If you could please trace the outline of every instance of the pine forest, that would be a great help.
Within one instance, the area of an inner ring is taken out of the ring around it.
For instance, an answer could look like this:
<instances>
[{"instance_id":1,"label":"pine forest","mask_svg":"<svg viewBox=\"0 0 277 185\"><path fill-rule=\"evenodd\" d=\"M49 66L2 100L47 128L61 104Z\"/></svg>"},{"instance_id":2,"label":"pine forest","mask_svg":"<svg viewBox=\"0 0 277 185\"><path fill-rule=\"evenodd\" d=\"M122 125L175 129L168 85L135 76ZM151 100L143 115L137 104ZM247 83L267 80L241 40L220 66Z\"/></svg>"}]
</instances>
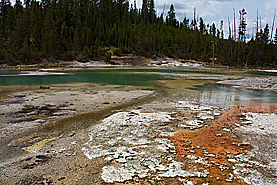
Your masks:
<instances>
[{"instance_id":1,"label":"pine forest","mask_svg":"<svg viewBox=\"0 0 277 185\"><path fill-rule=\"evenodd\" d=\"M245 32L247 23L244 18L247 10L243 9L239 11L240 20L237 24L238 39L232 32L229 25L229 33L223 33L223 20L217 29L214 23L205 23L203 18L190 20L185 17L183 21L177 21L174 5L159 15L157 15L154 0L143 0L141 9L136 8L136 3L123 0L43 0L39 1L33 0L26 0L22 2L18 0L13 4L8 0L1 0L0 7L0 63L12 65L33 63L45 59L50 61L61 60L76 60L84 62L91 60L109 60L111 55L132 54L151 58L158 57L168 57L208 62L215 62L223 65L243 67L247 66L258 67L277 67L277 28L271 35L268 24L263 28L258 30L251 40L246 42ZM224 38L224 34L230 36Z\"/></svg>"}]
</instances>

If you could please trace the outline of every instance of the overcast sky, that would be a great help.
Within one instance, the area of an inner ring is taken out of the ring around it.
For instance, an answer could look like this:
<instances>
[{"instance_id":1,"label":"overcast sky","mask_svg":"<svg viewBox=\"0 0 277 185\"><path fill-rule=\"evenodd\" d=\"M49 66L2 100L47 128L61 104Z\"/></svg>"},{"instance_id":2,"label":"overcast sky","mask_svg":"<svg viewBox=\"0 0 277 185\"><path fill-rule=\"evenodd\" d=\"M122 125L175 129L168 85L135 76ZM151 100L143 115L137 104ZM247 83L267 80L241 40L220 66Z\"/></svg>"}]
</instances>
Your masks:
<instances>
[{"instance_id":1,"label":"overcast sky","mask_svg":"<svg viewBox=\"0 0 277 185\"><path fill-rule=\"evenodd\" d=\"M224 22L225 37L228 37L228 16L232 25L233 21L233 7L236 13L237 25L239 21L239 10L244 8L247 13L246 17L248 34L252 37L253 28L256 27L257 9L261 18L262 24L262 28L264 28L266 23L269 23L270 31L271 31L274 14L275 9L277 9L277 0L155 0L155 6L157 9L158 16L162 13L165 4L165 13L166 15L171 4L174 4L176 15L178 20L182 21L185 16L191 20L193 19L193 11L195 6L198 18L202 17L205 23L215 23L217 28L219 28L220 22L222 19ZM137 0L137 6L141 7L142 0ZM274 28L274 34L276 28L277 18L276 14L276 22ZM133 1L131 0L131 4Z\"/></svg>"},{"instance_id":2,"label":"overcast sky","mask_svg":"<svg viewBox=\"0 0 277 185\"><path fill-rule=\"evenodd\" d=\"M237 26L238 28L239 16L239 10L244 8L247 13L246 17L247 25L247 32L251 38L253 31L255 36L255 32L257 13L257 9L261 18L262 26L262 30L268 22L271 31L273 22L274 12L277 8L277 0L155 0L155 6L157 10L158 17L162 13L165 5L165 14L166 16L171 4L174 4L176 15L178 20L181 21L183 20L185 16L191 20L193 19L193 14L194 6L196 9L196 14L198 18L202 17L205 23L215 23L217 28L221 27L220 26L220 21L223 20L224 22L224 35L226 39L228 36L228 16L230 19L231 27L233 24L233 9L235 9ZM142 0L137 0L137 7L141 9ZM274 28L274 35L276 30L277 20L277 14L276 17L276 22ZM129 0L129 2L133 4L135 0ZM15 3L15 0L11 1Z\"/></svg>"}]
</instances>

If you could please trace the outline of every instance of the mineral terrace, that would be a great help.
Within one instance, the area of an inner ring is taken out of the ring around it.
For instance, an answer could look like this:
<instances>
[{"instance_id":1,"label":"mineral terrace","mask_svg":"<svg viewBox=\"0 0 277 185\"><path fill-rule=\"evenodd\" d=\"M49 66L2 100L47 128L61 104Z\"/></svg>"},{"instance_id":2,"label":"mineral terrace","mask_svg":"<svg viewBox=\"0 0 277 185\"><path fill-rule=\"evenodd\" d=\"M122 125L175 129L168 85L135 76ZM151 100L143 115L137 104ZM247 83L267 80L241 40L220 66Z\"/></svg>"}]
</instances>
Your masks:
<instances>
[{"instance_id":1,"label":"mineral terrace","mask_svg":"<svg viewBox=\"0 0 277 185\"><path fill-rule=\"evenodd\" d=\"M65 86L55 85L48 88L39 88L22 92L14 92L1 99L1 153L0 184L204 184L277 184L277 155L276 151L277 131L277 106L268 104L238 104L228 108L191 100L178 96L156 97L155 100L141 103L135 103L125 107L120 105L148 97L155 96L154 90L143 90L132 87L114 86L100 86L89 84L72 84ZM74 130L63 127L64 131L52 133L49 129L41 130L32 128L53 123L57 121L56 128L60 130L60 126L69 124ZM103 113L103 117L81 126L82 117L89 118L95 116L92 112L103 111L109 109L108 113Z\"/></svg>"}]
</instances>

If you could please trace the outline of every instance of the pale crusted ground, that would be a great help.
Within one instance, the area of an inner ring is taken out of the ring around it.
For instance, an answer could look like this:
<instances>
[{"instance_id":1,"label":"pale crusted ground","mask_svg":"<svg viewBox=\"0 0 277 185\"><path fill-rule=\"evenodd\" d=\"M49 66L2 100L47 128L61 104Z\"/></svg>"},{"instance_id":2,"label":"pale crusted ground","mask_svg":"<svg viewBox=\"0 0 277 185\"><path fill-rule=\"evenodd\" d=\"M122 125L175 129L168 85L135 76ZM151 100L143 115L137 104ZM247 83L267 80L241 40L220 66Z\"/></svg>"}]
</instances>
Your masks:
<instances>
[{"instance_id":1,"label":"pale crusted ground","mask_svg":"<svg viewBox=\"0 0 277 185\"><path fill-rule=\"evenodd\" d=\"M7 89L0 103L1 111L0 119L1 145L0 184L105 184L109 183L138 184L185 184L201 182L219 184L228 184L245 183L258 172L263 176L256 181L250 183L265 182L269 179L273 183L276 170L274 161L264 161L272 164L262 164L259 159L248 159L246 155L239 156L230 148L225 149L224 154L217 154L212 151L214 142L223 147L228 143L232 146L232 141L240 142L233 133L233 128L228 121L232 121L228 112L222 122L223 127L207 127L223 113L222 107L215 107L205 103L188 101L187 97L173 96L152 98L153 91L131 87L115 86L101 86L93 84L66 84L40 88L36 87L29 90L10 93ZM202 146L200 141L201 137L193 135L192 129L197 133L200 127L200 132L205 133L206 128L213 128L209 139L203 138L206 143ZM148 104L132 104L127 102L134 102L149 95ZM186 129L182 137L177 135L171 138L178 129L182 131ZM256 137L246 132L245 140L250 138L254 143ZM191 142L186 138L182 139L188 131L193 136ZM273 138L269 135L258 135L268 142ZM262 174L263 172L267 173L268 166L273 166L275 171L269 174ZM224 158L228 165L218 162L218 156ZM260 127L259 131L266 130L271 127ZM252 119L252 123L255 128L257 119ZM265 143L261 140L258 146L262 147ZM275 145L276 137L273 137L274 141L270 145ZM241 125L234 124L239 130ZM239 147L238 142L232 147ZM258 151L255 147L252 154ZM200 150L204 152L198 156ZM266 151L261 151L262 156ZM251 108L245 112L251 112ZM178 151L183 149L182 154ZM186 145L190 146L188 151ZM193 145L195 141L198 145ZM233 175L238 175L234 179Z\"/></svg>"},{"instance_id":2,"label":"pale crusted ground","mask_svg":"<svg viewBox=\"0 0 277 185\"><path fill-rule=\"evenodd\" d=\"M250 89L254 89L269 90L277 90L277 78L275 77L269 77L271 78L266 77L260 78L262 77L247 77L249 78L245 78L237 80L228 80L220 81L219 83L223 84L227 84L232 85L235 87L242 87Z\"/></svg>"},{"instance_id":3,"label":"pale crusted ground","mask_svg":"<svg viewBox=\"0 0 277 185\"><path fill-rule=\"evenodd\" d=\"M0 140L1 144L0 155L0 184L17 184L52 183L67 182L74 185L74 180L80 180L85 181L84 175L89 170L90 173L101 169L101 163L102 159L88 162L79 148L73 142L87 139L87 135L84 135L82 130L94 122L85 123L84 120L90 118L93 120L101 119L101 117L110 114L118 109L123 109L133 102L138 102L143 98L152 95L154 91L150 90L140 90L139 88L129 87L88 84L77 84L52 85L48 87L42 87L22 88L22 91L16 87L5 88L2 92L0 107L1 112L0 117ZM40 148L45 145L43 153L33 153L35 149ZM93 175L87 174L91 179ZM82 169L82 164L87 169ZM98 174L96 181L100 178ZM73 175L68 179L64 178ZM100 115L104 109L103 115Z\"/></svg>"},{"instance_id":4,"label":"pale crusted ground","mask_svg":"<svg viewBox=\"0 0 277 185\"><path fill-rule=\"evenodd\" d=\"M159 99L147 104L136 106L131 109L113 114L87 129L69 133L56 140L33 150L28 155L17 161L1 166L0 180L1 184L95 184L164 184L189 184L214 182L211 184L243 184L257 172L256 167L260 162L244 154L239 156L230 148L225 148L226 152L222 156L227 158L217 158L213 151L212 142L205 144L204 157L198 156L198 150L202 150L203 145L195 145L188 150L184 148L188 155L177 155L180 151L179 144L174 141L176 134L171 142L170 139L174 132L186 126L193 135L198 130L190 131L201 126L204 133L209 127L205 126L218 118L223 109L202 103L187 101L177 101L172 96L167 98ZM238 149L239 140L232 138L228 141L227 133L232 135L230 131L233 120L228 118L229 112L224 116L220 130L221 134L211 133L210 137L215 137L225 142L219 142L223 147L229 143ZM270 178L265 174L257 182L267 182ZM267 164L258 166L262 172L268 170ZM188 138L181 140L186 148L189 143L185 143ZM191 120L198 120L197 124L191 124ZM194 139L198 142L201 137L194 137ZM227 161L227 165L217 160ZM255 110L247 108L247 111ZM275 181L271 178L271 183ZM231 144L235 141L236 145ZM204 138L208 142L210 141Z\"/></svg>"},{"instance_id":5,"label":"pale crusted ground","mask_svg":"<svg viewBox=\"0 0 277 185\"><path fill-rule=\"evenodd\" d=\"M97 111L112 106L114 106L151 94L152 91L123 88L119 86L104 86L95 88L95 86L91 84L74 84L70 85L54 85L49 88L51 89L38 89L35 91L28 91L13 93L0 104L1 113L0 118L1 122L0 123L0 138L9 136L11 134L15 134L16 131L21 132L26 129L60 119L65 117L87 112Z\"/></svg>"}]
</instances>

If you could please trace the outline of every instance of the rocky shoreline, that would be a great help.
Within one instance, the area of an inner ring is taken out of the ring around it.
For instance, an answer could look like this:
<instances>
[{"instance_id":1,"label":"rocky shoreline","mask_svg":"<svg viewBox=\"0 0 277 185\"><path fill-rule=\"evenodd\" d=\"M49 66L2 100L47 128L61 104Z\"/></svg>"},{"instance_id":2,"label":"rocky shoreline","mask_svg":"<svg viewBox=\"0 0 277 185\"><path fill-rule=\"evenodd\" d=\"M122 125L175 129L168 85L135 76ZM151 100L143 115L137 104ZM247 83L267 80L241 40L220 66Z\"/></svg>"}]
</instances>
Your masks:
<instances>
[{"instance_id":1,"label":"rocky shoreline","mask_svg":"<svg viewBox=\"0 0 277 185\"><path fill-rule=\"evenodd\" d=\"M223 84L233 85L233 87L242 88L254 89L263 90L277 90L277 78L272 77L274 78L256 77L253 77L249 78L245 78L237 80L226 80L218 82L218 83Z\"/></svg>"}]
</instances>

